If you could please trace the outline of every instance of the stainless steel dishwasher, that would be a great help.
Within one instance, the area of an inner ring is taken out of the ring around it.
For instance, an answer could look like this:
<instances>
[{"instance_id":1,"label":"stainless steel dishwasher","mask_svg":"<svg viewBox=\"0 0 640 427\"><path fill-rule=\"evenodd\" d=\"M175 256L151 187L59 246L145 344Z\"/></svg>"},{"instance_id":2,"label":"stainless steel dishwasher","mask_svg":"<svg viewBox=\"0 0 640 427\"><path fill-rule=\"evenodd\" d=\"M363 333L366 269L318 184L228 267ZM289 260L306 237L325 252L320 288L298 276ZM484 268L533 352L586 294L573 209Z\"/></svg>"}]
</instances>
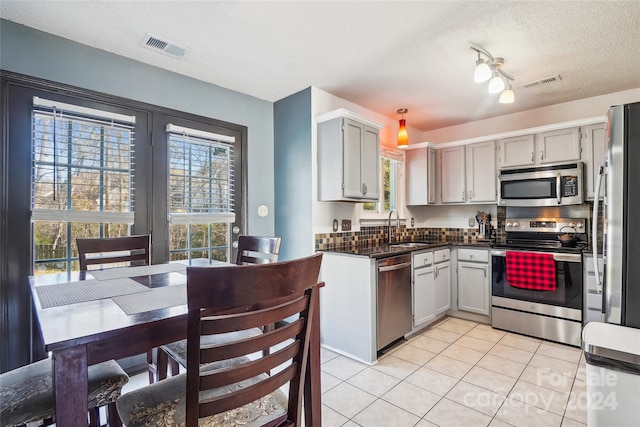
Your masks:
<instances>
[{"instance_id":1,"label":"stainless steel dishwasher","mask_svg":"<svg viewBox=\"0 0 640 427\"><path fill-rule=\"evenodd\" d=\"M377 283L378 288L377 307L377 350L381 349L410 332L412 327L411 272L411 253L402 255L379 259L377 263L378 274Z\"/></svg>"}]
</instances>

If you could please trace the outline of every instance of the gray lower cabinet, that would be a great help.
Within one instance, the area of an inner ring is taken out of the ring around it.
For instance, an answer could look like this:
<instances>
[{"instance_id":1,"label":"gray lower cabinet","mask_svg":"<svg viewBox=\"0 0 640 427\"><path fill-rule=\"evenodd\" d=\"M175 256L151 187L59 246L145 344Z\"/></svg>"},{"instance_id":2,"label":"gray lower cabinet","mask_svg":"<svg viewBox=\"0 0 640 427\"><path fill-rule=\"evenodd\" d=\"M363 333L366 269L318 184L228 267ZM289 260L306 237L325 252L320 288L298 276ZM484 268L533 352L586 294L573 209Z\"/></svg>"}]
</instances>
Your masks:
<instances>
[{"instance_id":1,"label":"gray lower cabinet","mask_svg":"<svg viewBox=\"0 0 640 427\"><path fill-rule=\"evenodd\" d=\"M482 249L458 249L458 261L457 265L458 287L458 309L479 314L490 315L490 280L489 251Z\"/></svg>"},{"instance_id":2,"label":"gray lower cabinet","mask_svg":"<svg viewBox=\"0 0 640 427\"><path fill-rule=\"evenodd\" d=\"M413 325L414 329L427 324L435 319L436 315L435 298L435 269L433 265L433 251L426 252L413 252L413 266Z\"/></svg>"},{"instance_id":3,"label":"gray lower cabinet","mask_svg":"<svg viewBox=\"0 0 640 427\"><path fill-rule=\"evenodd\" d=\"M435 292L436 316L444 313L451 308L451 283L450 260L450 249L441 249L441 250L434 251Z\"/></svg>"}]
</instances>

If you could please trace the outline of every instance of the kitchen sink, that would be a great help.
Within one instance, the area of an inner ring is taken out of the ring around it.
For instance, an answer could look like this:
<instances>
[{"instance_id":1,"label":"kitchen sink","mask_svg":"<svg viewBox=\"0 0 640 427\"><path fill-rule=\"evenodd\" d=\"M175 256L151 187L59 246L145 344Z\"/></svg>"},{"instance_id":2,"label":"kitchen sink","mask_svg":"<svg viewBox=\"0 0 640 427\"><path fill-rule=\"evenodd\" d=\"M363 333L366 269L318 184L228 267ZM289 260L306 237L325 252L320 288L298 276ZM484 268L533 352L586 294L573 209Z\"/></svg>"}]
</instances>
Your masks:
<instances>
[{"instance_id":1,"label":"kitchen sink","mask_svg":"<svg viewBox=\"0 0 640 427\"><path fill-rule=\"evenodd\" d=\"M407 243L402 243L390 244L389 246L392 248L409 248L407 249L416 248L420 248L425 247L430 245L428 243L412 242L405 242Z\"/></svg>"}]
</instances>

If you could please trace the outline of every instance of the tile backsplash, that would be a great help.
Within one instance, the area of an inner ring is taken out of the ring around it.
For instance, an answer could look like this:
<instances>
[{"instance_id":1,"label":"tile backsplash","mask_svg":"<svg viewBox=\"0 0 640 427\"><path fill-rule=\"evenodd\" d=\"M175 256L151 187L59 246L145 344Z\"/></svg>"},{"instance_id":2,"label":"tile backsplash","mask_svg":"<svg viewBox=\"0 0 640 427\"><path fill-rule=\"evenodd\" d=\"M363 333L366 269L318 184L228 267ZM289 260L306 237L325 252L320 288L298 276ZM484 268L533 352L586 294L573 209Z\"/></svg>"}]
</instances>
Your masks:
<instances>
[{"instance_id":1,"label":"tile backsplash","mask_svg":"<svg viewBox=\"0 0 640 427\"><path fill-rule=\"evenodd\" d=\"M349 249L375 247L389 242L388 226L373 226L371 227L362 227L360 231L336 233L324 233L315 235L315 244L316 250ZM478 228L407 228L403 226L399 229L392 228L391 242L416 241L431 242L436 243L441 242L468 243L473 244L478 243Z\"/></svg>"}]
</instances>

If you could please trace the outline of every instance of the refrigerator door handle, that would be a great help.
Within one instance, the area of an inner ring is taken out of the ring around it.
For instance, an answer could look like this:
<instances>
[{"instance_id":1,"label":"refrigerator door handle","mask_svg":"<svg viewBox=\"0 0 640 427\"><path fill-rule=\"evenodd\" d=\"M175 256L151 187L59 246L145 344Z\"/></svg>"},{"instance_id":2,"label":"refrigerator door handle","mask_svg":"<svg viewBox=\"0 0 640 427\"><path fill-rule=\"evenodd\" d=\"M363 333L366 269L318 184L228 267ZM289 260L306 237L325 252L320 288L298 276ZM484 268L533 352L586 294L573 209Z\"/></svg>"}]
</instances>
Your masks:
<instances>
[{"instance_id":1,"label":"refrigerator door handle","mask_svg":"<svg viewBox=\"0 0 640 427\"><path fill-rule=\"evenodd\" d=\"M594 201L592 223L592 231L591 235L592 241L593 259L595 278L596 287L598 294L602 294L603 288L602 280L600 278L598 262L598 251L597 240L598 220L599 200L602 177L604 173L604 166L600 166L596 181L594 195Z\"/></svg>"}]
</instances>

